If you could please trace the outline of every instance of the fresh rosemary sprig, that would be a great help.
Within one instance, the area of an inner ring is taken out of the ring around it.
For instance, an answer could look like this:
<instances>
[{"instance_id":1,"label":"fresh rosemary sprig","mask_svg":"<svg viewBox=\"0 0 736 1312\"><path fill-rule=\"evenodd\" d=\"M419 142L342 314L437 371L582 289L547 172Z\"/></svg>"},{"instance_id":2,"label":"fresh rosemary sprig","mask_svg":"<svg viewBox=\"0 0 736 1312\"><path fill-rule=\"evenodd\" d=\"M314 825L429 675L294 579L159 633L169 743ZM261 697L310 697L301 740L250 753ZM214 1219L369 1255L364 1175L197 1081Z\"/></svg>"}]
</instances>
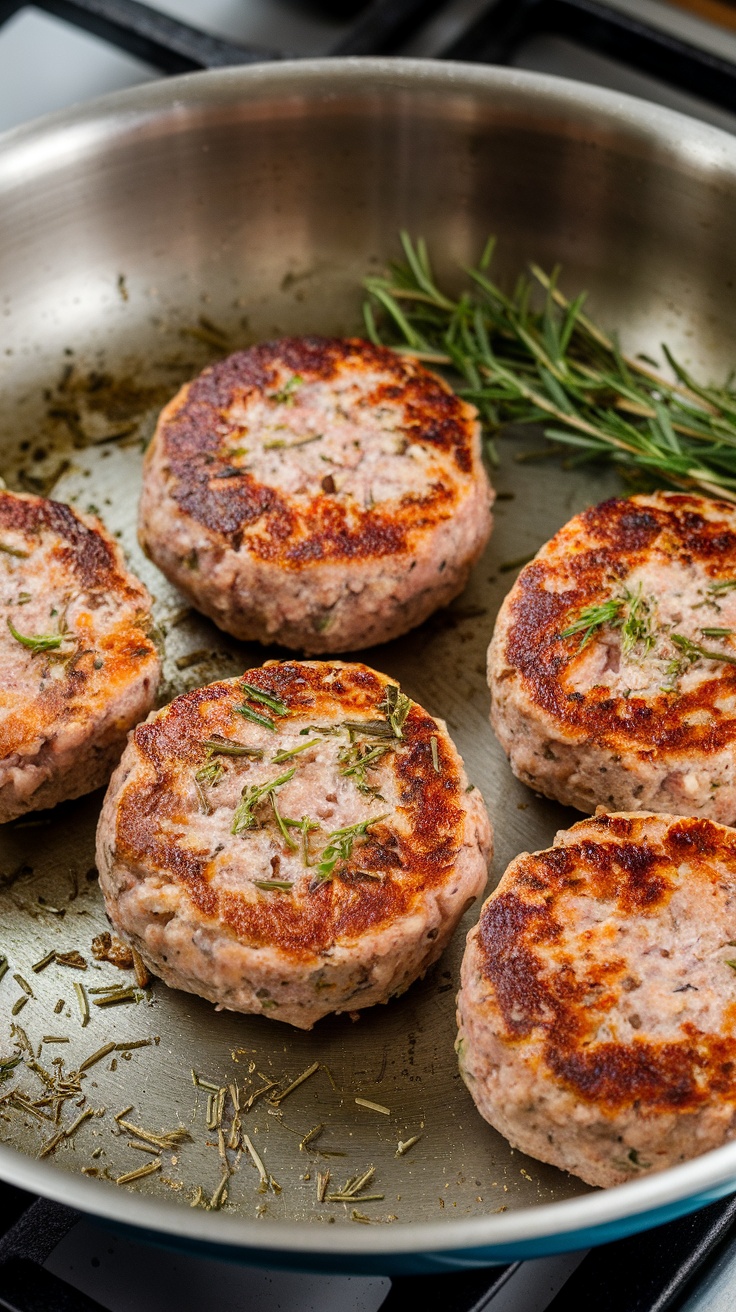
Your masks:
<instances>
[{"instance_id":1,"label":"fresh rosemary sprig","mask_svg":"<svg viewBox=\"0 0 736 1312\"><path fill-rule=\"evenodd\" d=\"M61 645L64 638L64 634L30 636L21 634L15 627L8 616L7 625L13 638L35 654L46 651L58 649Z\"/></svg>"},{"instance_id":2,"label":"fresh rosemary sprig","mask_svg":"<svg viewBox=\"0 0 736 1312\"><path fill-rule=\"evenodd\" d=\"M235 811L231 827L231 834L237 835L250 828L255 827L255 808L259 802L291 779L295 773L296 767L292 767L290 770L263 784L247 786L242 790L241 801Z\"/></svg>"},{"instance_id":3,"label":"fresh rosemary sprig","mask_svg":"<svg viewBox=\"0 0 736 1312\"><path fill-rule=\"evenodd\" d=\"M670 640L686 658L693 662L701 657L730 664L736 665L736 656L706 648L682 635L675 633L670 633Z\"/></svg>"},{"instance_id":4,"label":"fresh rosemary sprig","mask_svg":"<svg viewBox=\"0 0 736 1312\"><path fill-rule=\"evenodd\" d=\"M425 242L401 233L405 262L393 266L388 276L367 278L364 284L369 296L364 307L365 327L371 340L436 365L447 366L461 381L460 393L476 405L490 433L508 422L543 423L548 439L579 449L573 463L599 458L645 471L679 487L693 489L736 502L736 389L731 378L722 386L698 384L663 344L662 351L673 377L664 378L643 358L623 355L614 336L602 331L583 311L585 292L570 300L558 288L559 267L549 275L534 264L509 296L488 276L495 241L488 242L477 267L466 270L469 285L454 299L436 286ZM533 292L542 288L542 308L535 308Z\"/></svg>"},{"instance_id":5,"label":"fresh rosemary sprig","mask_svg":"<svg viewBox=\"0 0 736 1312\"><path fill-rule=\"evenodd\" d=\"M316 866L316 873L312 883L315 887L332 880L335 867L338 861L342 860L346 861L350 858L355 840L366 835L369 829L380 821L387 818L388 813L383 814L333 831L328 835L328 841Z\"/></svg>"},{"instance_id":6,"label":"fresh rosemary sprig","mask_svg":"<svg viewBox=\"0 0 736 1312\"><path fill-rule=\"evenodd\" d=\"M243 756L261 760L264 754L263 749L247 746L214 734L213 737L204 741L203 745L207 750L208 757L218 754L232 756Z\"/></svg>"},{"instance_id":7,"label":"fresh rosemary sprig","mask_svg":"<svg viewBox=\"0 0 736 1312\"><path fill-rule=\"evenodd\" d=\"M249 683L243 682L241 686L250 699L264 705L274 712L278 716L283 717L288 715L288 708L283 701L271 695L266 693Z\"/></svg>"},{"instance_id":8,"label":"fresh rosemary sprig","mask_svg":"<svg viewBox=\"0 0 736 1312\"><path fill-rule=\"evenodd\" d=\"M599 629L607 625L613 628L620 628L622 636L621 647L622 655L627 656L639 645L643 656L647 656L656 643L656 634L652 627L652 603L642 595L641 583L634 592L627 589L619 596L611 598L601 604L593 604L582 609L574 622L559 635L563 638L583 634L577 650L582 651L593 638Z\"/></svg>"},{"instance_id":9,"label":"fresh rosemary sprig","mask_svg":"<svg viewBox=\"0 0 736 1312\"><path fill-rule=\"evenodd\" d=\"M372 747L365 743L356 741L338 751L338 761L340 768L340 774L345 777L353 777L358 791L368 795L380 797L379 790L368 782L367 771L376 767L380 759L388 752L392 750L389 743L380 743Z\"/></svg>"},{"instance_id":10,"label":"fresh rosemary sprig","mask_svg":"<svg viewBox=\"0 0 736 1312\"><path fill-rule=\"evenodd\" d=\"M622 642L621 647L622 655L629 655L638 645L641 649L641 655L645 657L655 645L656 635L652 627L652 603L642 595L642 587L640 582L635 592L625 591L624 600L628 607L627 613L622 625Z\"/></svg>"},{"instance_id":11,"label":"fresh rosemary sprig","mask_svg":"<svg viewBox=\"0 0 736 1312\"><path fill-rule=\"evenodd\" d=\"M591 642L598 629L606 625L619 628L622 622L621 613L624 603L624 597L615 597L599 604L593 604L583 608L574 622L559 634L562 639L574 636L579 633L582 635L578 648L580 652Z\"/></svg>"},{"instance_id":12,"label":"fresh rosemary sprig","mask_svg":"<svg viewBox=\"0 0 736 1312\"><path fill-rule=\"evenodd\" d=\"M385 700L380 704L380 709L385 709L387 718L394 736L399 739L403 738L403 725L411 706L411 699L402 693L399 686L395 684L386 684Z\"/></svg>"}]
</instances>

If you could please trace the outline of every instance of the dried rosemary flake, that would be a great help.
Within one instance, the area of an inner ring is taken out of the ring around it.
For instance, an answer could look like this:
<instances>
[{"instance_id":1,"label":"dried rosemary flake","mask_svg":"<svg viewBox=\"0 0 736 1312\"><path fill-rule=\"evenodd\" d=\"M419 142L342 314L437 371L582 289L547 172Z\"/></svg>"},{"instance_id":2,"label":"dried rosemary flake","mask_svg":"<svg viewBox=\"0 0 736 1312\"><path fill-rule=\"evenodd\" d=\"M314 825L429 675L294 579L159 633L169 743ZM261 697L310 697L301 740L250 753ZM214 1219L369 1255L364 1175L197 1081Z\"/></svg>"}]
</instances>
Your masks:
<instances>
[{"instance_id":1,"label":"dried rosemary flake","mask_svg":"<svg viewBox=\"0 0 736 1312\"><path fill-rule=\"evenodd\" d=\"M95 997L92 1004L97 1007L104 1007L114 1005L121 1003L137 1003L141 996L136 988L132 986L126 989L111 991L100 997Z\"/></svg>"},{"instance_id":2,"label":"dried rosemary flake","mask_svg":"<svg viewBox=\"0 0 736 1312\"><path fill-rule=\"evenodd\" d=\"M224 1109L225 1099L227 1095L227 1089L225 1085L218 1090L216 1097L215 1110L216 1126L220 1127L222 1123L222 1118Z\"/></svg>"},{"instance_id":3,"label":"dried rosemary flake","mask_svg":"<svg viewBox=\"0 0 736 1312\"><path fill-rule=\"evenodd\" d=\"M70 1042L69 1036L46 1035L42 1037L42 1044L68 1043Z\"/></svg>"},{"instance_id":4,"label":"dried rosemary flake","mask_svg":"<svg viewBox=\"0 0 736 1312\"><path fill-rule=\"evenodd\" d=\"M18 558L25 559L29 557L29 552L13 546L4 542L0 542L0 552Z\"/></svg>"},{"instance_id":5,"label":"dried rosemary flake","mask_svg":"<svg viewBox=\"0 0 736 1312\"><path fill-rule=\"evenodd\" d=\"M730 967L736 972L736 959L725 959L724 963Z\"/></svg>"},{"instance_id":6,"label":"dried rosemary flake","mask_svg":"<svg viewBox=\"0 0 736 1312\"><path fill-rule=\"evenodd\" d=\"M81 1073L89 1068L115 1050L116 1046L115 1042L111 1041L101 1047L85 1059L79 1066L79 1073Z\"/></svg>"},{"instance_id":7,"label":"dried rosemary flake","mask_svg":"<svg viewBox=\"0 0 736 1312\"><path fill-rule=\"evenodd\" d=\"M249 1112L259 1097L275 1087L277 1081L269 1080L266 1083L254 1091L247 1099L243 1107L244 1112Z\"/></svg>"},{"instance_id":8,"label":"dried rosemary flake","mask_svg":"<svg viewBox=\"0 0 736 1312\"><path fill-rule=\"evenodd\" d=\"M141 989L145 989L150 982L150 975L146 966L142 958L136 949L132 947L133 964L135 977L137 986Z\"/></svg>"},{"instance_id":9,"label":"dried rosemary flake","mask_svg":"<svg viewBox=\"0 0 736 1312\"><path fill-rule=\"evenodd\" d=\"M348 1194L335 1193L326 1195L326 1201L331 1202L348 1202L353 1201L353 1194ZM384 1194L376 1194L372 1195L360 1195L360 1202L365 1203L375 1201L382 1201L386 1198Z\"/></svg>"},{"instance_id":10,"label":"dried rosemary flake","mask_svg":"<svg viewBox=\"0 0 736 1312\"><path fill-rule=\"evenodd\" d=\"M66 1130L65 1134L67 1138L71 1138L85 1121L95 1115L94 1109L88 1107L83 1111L79 1115Z\"/></svg>"},{"instance_id":11,"label":"dried rosemary flake","mask_svg":"<svg viewBox=\"0 0 736 1312\"><path fill-rule=\"evenodd\" d=\"M0 982L9 969L9 965L6 956L0 956Z\"/></svg>"},{"instance_id":12,"label":"dried rosemary flake","mask_svg":"<svg viewBox=\"0 0 736 1312\"><path fill-rule=\"evenodd\" d=\"M318 1172L316 1180L316 1186L317 1202L321 1203L325 1201L326 1190L330 1179L330 1173L329 1170L325 1172Z\"/></svg>"},{"instance_id":13,"label":"dried rosemary flake","mask_svg":"<svg viewBox=\"0 0 736 1312\"><path fill-rule=\"evenodd\" d=\"M34 973L39 973L56 960L56 953L53 949L41 959L30 967Z\"/></svg>"},{"instance_id":14,"label":"dried rosemary flake","mask_svg":"<svg viewBox=\"0 0 736 1312\"><path fill-rule=\"evenodd\" d=\"M14 973L13 978L19 986L29 998L33 998L35 996L31 987L25 979L18 973Z\"/></svg>"},{"instance_id":15,"label":"dried rosemary flake","mask_svg":"<svg viewBox=\"0 0 736 1312\"><path fill-rule=\"evenodd\" d=\"M271 880L258 880L254 882L254 887L266 891L277 891L290 892L293 888L293 884L287 881Z\"/></svg>"},{"instance_id":16,"label":"dried rosemary flake","mask_svg":"<svg viewBox=\"0 0 736 1312\"><path fill-rule=\"evenodd\" d=\"M214 1093L219 1093L220 1085L199 1076L192 1069L192 1078L194 1085Z\"/></svg>"},{"instance_id":17,"label":"dried rosemary flake","mask_svg":"<svg viewBox=\"0 0 736 1312\"><path fill-rule=\"evenodd\" d=\"M11 1009L11 1015L16 1016L21 1011L28 1001L28 995L24 994L16 1000Z\"/></svg>"},{"instance_id":18,"label":"dried rosemary flake","mask_svg":"<svg viewBox=\"0 0 736 1312\"><path fill-rule=\"evenodd\" d=\"M74 986L81 1018L82 1027L85 1027L89 1022L90 1018L89 1003L86 991L81 982L75 981Z\"/></svg>"},{"instance_id":19,"label":"dried rosemary flake","mask_svg":"<svg viewBox=\"0 0 736 1312\"><path fill-rule=\"evenodd\" d=\"M87 970L87 963L84 957L78 951L75 950L64 953L56 952L55 957L56 963L65 967L76 968L83 970Z\"/></svg>"},{"instance_id":20,"label":"dried rosemary flake","mask_svg":"<svg viewBox=\"0 0 736 1312\"><path fill-rule=\"evenodd\" d=\"M269 1101L275 1106L279 1106L281 1102L299 1087L299 1086L316 1073L320 1066L319 1061L315 1061L312 1065L305 1070L282 1091L274 1095Z\"/></svg>"},{"instance_id":21,"label":"dried rosemary flake","mask_svg":"<svg viewBox=\"0 0 736 1312\"><path fill-rule=\"evenodd\" d=\"M66 1138L66 1130L63 1129L58 1132L49 1140L45 1143L38 1154L39 1160L52 1153L62 1140Z\"/></svg>"},{"instance_id":22,"label":"dried rosemary flake","mask_svg":"<svg viewBox=\"0 0 736 1312\"><path fill-rule=\"evenodd\" d=\"M224 1204L227 1199L227 1191L229 1179L229 1169L223 1175L211 1198L209 1205L209 1210L218 1210Z\"/></svg>"},{"instance_id":23,"label":"dried rosemary flake","mask_svg":"<svg viewBox=\"0 0 736 1312\"><path fill-rule=\"evenodd\" d=\"M145 1152L146 1153L153 1156L157 1156L159 1152L159 1149L142 1142L137 1142L133 1140L127 1140L127 1146L132 1149Z\"/></svg>"},{"instance_id":24,"label":"dried rosemary flake","mask_svg":"<svg viewBox=\"0 0 736 1312\"><path fill-rule=\"evenodd\" d=\"M365 1224L371 1224L371 1218L355 1209L352 1209L351 1216L352 1221Z\"/></svg>"},{"instance_id":25,"label":"dried rosemary flake","mask_svg":"<svg viewBox=\"0 0 736 1312\"><path fill-rule=\"evenodd\" d=\"M240 1096L237 1084L231 1083L228 1087L234 1110L237 1113L240 1109Z\"/></svg>"},{"instance_id":26,"label":"dried rosemary flake","mask_svg":"<svg viewBox=\"0 0 736 1312\"><path fill-rule=\"evenodd\" d=\"M0 1083L9 1078L13 1069L18 1066L23 1059L21 1052L12 1057L5 1059L0 1059Z\"/></svg>"},{"instance_id":27,"label":"dried rosemary flake","mask_svg":"<svg viewBox=\"0 0 736 1312\"><path fill-rule=\"evenodd\" d=\"M190 1208L195 1208L201 1205L203 1200L203 1191L201 1186L197 1186L194 1195L190 1204Z\"/></svg>"},{"instance_id":28,"label":"dried rosemary flake","mask_svg":"<svg viewBox=\"0 0 736 1312\"><path fill-rule=\"evenodd\" d=\"M60 998L55 1005L54 1010L54 1014L58 1015L64 1010L65 1000L62 998Z\"/></svg>"},{"instance_id":29,"label":"dried rosemary flake","mask_svg":"<svg viewBox=\"0 0 736 1312\"><path fill-rule=\"evenodd\" d=\"M355 1097L354 1101L358 1105L385 1115L390 1115L390 1109L382 1105L360 1097Z\"/></svg>"},{"instance_id":30,"label":"dried rosemary flake","mask_svg":"<svg viewBox=\"0 0 736 1312\"><path fill-rule=\"evenodd\" d=\"M320 1123L311 1129L303 1138L299 1144L299 1151L305 1151L308 1145L318 1138L324 1129L325 1127L324 1123Z\"/></svg>"},{"instance_id":31,"label":"dried rosemary flake","mask_svg":"<svg viewBox=\"0 0 736 1312\"><path fill-rule=\"evenodd\" d=\"M435 772L440 773L440 767L438 751L438 742L436 736L432 735L430 738L431 752L433 765Z\"/></svg>"},{"instance_id":32,"label":"dried rosemary flake","mask_svg":"<svg viewBox=\"0 0 736 1312\"><path fill-rule=\"evenodd\" d=\"M161 1169L162 1165L161 1159L157 1158L156 1160L124 1174L117 1178L114 1182L118 1185L128 1184L150 1175Z\"/></svg>"},{"instance_id":33,"label":"dried rosemary flake","mask_svg":"<svg viewBox=\"0 0 736 1312\"><path fill-rule=\"evenodd\" d=\"M261 1192L268 1188L268 1176L261 1158L248 1135L244 1133L243 1138L244 1146L259 1173Z\"/></svg>"},{"instance_id":34,"label":"dried rosemary flake","mask_svg":"<svg viewBox=\"0 0 736 1312\"><path fill-rule=\"evenodd\" d=\"M400 1157L404 1155L423 1137L421 1134L417 1134L406 1141L399 1140L395 1156Z\"/></svg>"},{"instance_id":35,"label":"dried rosemary flake","mask_svg":"<svg viewBox=\"0 0 736 1312\"><path fill-rule=\"evenodd\" d=\"M127 1106L119 1112L114 1115L114 1119L119 1123L133 1108L133 1104Z\"/></svg>"},{"instance_id":36,"label":"dried rosemary flake","mask_svg":"<svg viewBox=\"0 0 736 1312\"><path fill-rule=\"evenodd\" d=\"M151 1046L154 1041L150 1038L145 1038L129 1041L115 1042L115 1050L123 1052L140 1048L146 1046Z\"/></svg>"},{"instance_id":37,"label":"dried rosemary flake","mask_svg":"<svg viewBox=\"0 0 736 1312\"><path fill-rule=\"evenodd\" d=\"M191 1141L191 1136L185 1127L180 1126L171 1131L155 1134L147 1131L127 1121L122 1113L118 1113L115 1118L119 1125L128 1133L144 1142L149 1143L161 1151L172 1151L182 1143Z\"/></svg>"}]
</instances>

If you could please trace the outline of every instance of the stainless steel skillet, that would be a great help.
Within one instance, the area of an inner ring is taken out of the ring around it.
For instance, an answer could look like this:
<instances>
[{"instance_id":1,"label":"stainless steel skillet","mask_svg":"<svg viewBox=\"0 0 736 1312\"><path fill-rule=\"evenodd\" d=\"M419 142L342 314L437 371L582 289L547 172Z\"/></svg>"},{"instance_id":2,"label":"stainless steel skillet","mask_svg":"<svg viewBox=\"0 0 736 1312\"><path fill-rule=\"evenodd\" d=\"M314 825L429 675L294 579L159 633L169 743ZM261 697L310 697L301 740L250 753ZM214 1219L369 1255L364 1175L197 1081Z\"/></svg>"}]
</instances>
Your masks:
<instances>
[{"instance_id":1,"label":"stainless steel skillet","mask_svg":"<svg viewBox=\"0 0 736 1312\"><path fill-rule=\"evenodd\" d=\"M117 95L9 134L0 143L0 449L7 482L97 507L153 591L166 646L166 695L261 662L264 652L230 643L190 612L136 549L133 531L142 444L163 401L208 359L254 339L283 332L346 331L359 327L360 277L393 255L400 226L427 237L442 277L477 254L491 230L499 235L500 266L511 277L528 259L565 265L565 285L589 288L594 311L630 348L656 355L663 337L687 364L716 377L736 360L736 143L726 134L626 97L532 74L410 61L310 61L190 76ZM0 983L0 1056L11 1051L11 1023L22 1027L39 1066L52 1077L84 1066L79 1107L71 1097L61 1113L66 1126L88 1107L97 1112L37 1160L58 1129L27 1106L43 1094L44 1077L25 1064L0 1087L22 1093L0 1103L0 1175L100 1216L188 1243L214 1244L246 1257L347 1270L428 1270L573 1248L657 1223L728 1191L736 1182L736 1145L603 1194L515 1152L478 1118L457 1074L453 1051L455 991L464 933L436 969L403 999L356 1021L339 1017L306 1035L261 1019L237 1018L156 985L149 1000L98 1008L94 990L122 978L112 965L94 963L89 944L105 923L91 868L98 795L0 833L0 950L11 966ZM466 595L445 615L367 657L448 722L497 827L496 877L519 850L546 845L570 816L515 783L488 726L483 657L496 610L514 574L505 565L530 553L574 511L618 488L612 476L517 462L518 439L503 441L496 533ZM241 1102L270 1079L287 1085L316 1062L322 1065L275 1108L262 1096L244 1119L253 1144L277 1186L260 1193L258 1171L245 1156L232 1177L227 1208L205 1211L221 1177L216 1128L206 1128L209 1090L237 1083ZM119 1188L109 1182L144 1164L114 1116L132 1104L127 1118L154 1135L184 1124L192 1140L163 1155L163 1169ZM328 1170L337 1185L371 1167L374 1203L318 1204L316 1178ZM86 971L57 963L33 970L52 951L82 953ZM75 982L85 988L91 1019L83 1025ZM397 1146L419 1135L412 1149L397 1157ZM299 1148L317 1123L322 1135Z\"/></svg>"}]
</instances>

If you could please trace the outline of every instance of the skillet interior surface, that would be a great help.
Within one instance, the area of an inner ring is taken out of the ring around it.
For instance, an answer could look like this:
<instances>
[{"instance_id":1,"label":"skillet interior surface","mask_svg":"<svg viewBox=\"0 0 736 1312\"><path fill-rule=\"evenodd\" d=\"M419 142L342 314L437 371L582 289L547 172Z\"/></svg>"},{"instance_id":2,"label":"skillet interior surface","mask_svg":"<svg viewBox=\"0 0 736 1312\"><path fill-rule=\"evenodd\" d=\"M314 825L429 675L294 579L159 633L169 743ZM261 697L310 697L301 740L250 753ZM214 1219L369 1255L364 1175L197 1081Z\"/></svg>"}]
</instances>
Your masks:
<instances>
[{"instance_id":1,"label":"skillet interior surface","mask_svg":"<svg viewBox=\"0 0 736 1312\"><path fill-rule=\"evenodd\" d=\"M736 148L728 136L635 101L548 78L403 61L340 61L197 75L127 93L7 135L0 147L0 445L7 484L97 509L152 592L166 659L161 700L283 653L235 643L192 612L136 547L135 520L142 452L159 408L185 379L228 350L280 333L360 331L360 278L396 255L398 228L425 235L444 278L478 255L490 231L499 234L499 273L510 277L530 259L564 266L563 287L590 290L593 311L606 326L619 327L625 347L657 355L663 338L696 372L721 377L735 358ZM149 1160L130 1147L113 1116L132 1104L129 1119L155 1133L183 1124L192 1140L165 1154L163 1170L129 1185L159 1203L163 1229L197 1231L195 1201L210 1199L222 1175L217 1132L206 1127L208 1089L194 1088L191 1071L217 1087L238 1083L241 1102L268 1080L288 1082L316 1062L324 1065L275 1109L262 1097L243 1122L276 1185L259 1193L259 1174L246 1155L231 1178L226 1213L260 1225L242 1229L241 1242L256 1244L272 1222L309 1222L317 1249L334 1247L336 1228L351 1231L344 1246L380 1245L360 1223L435 1222L433 1246L468 1243L461 1221L485 1217L484 1237L502 1234L506 1213L590 1194L582 1182L518 1154L479 1118L456 1070L454 1001L465 934L479 907L472 909L442 961L401 1000L351 1018L331 1018L306 1034L274 1022L224 1013L157 983L138 1004L92 1008L83 1027L73 983L93 989L128 977L93 961L89 944L106 925L94 869L94 834L101 794L5 827L0 834L0 949L11 965L0 985L0 1056L11 1051L11 1024L22 1025L42 1071L20 1066L6 1085L37 1099L57 1057L68 1073L112 1041L120 1046L83 1072L84 1105L69 1101L62 1115L66 1125L87 1105L97 1113L48 1153L44 1189L63 1193L64 1172L114 1179ZM511 563L527 557L574 512L621 489L614 474L518 460L539 447L538 435L502 438L495 534L462 599L406 638L361 655L446 722L490 811L497 837L492 882L520 850L542 847L577 816L537 797L514 779L488 724L485 652L498 606L516 574ZM58 1128L9 1097L0 1104L0 1141L35 1159ZM316 1177L329 1169L332 1187L374 1165L373 1203L317 1204ZM51 951L81 951L89 968L32 967ZM14 1017L19 973L34 994ZM299 1142L318 1123L324 1132L302 1151ZM397 1143L421 1135L411 1151L397 1157ZM358 1096L389 1109L388 1115L355 1104ZM0 1172L13 1175L13 1158L3 1155ZM101 1196L90 1179L90 1211Z\"/></svg>"}]
</instances>

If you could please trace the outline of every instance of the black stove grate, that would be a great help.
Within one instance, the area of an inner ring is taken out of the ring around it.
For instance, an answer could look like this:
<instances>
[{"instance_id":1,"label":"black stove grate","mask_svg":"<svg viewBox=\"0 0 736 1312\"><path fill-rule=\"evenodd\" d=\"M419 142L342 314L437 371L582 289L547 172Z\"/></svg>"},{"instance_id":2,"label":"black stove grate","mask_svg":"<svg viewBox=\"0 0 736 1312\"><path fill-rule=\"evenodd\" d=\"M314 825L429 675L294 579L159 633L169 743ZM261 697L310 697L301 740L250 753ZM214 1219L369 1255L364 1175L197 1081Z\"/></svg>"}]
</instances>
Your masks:
<instances>
[{"instance_id":1,"label":"black stove grate","mask_svg":"<svg viewBox=\"0 0 736 1312\"><path fill-rule=\"evenodd\" d=\"M541 33L559 35L644 72L717 106L736 111L736 68L727 61L595 0L494 0L439 57L479 62L507 64L530 37ZM598 1312L663 1312L679 1301L699 1270L736 1231L736 1195L654 1230L592 1250L548 1309L559 1312L593 1304ZM243 45L216 37L134 0L34 0L35 6L104 39L167 74L285 59L291 52ZM97 1304L44 1270L42 1263L78 1218L69 1208L30 1196L0 1182L0 1312L105 1312ZM513 1265L437 1276L395 1278L381 1312L421 1306L424 1312L482 1312L517 1268ZM331 55L393 54L441 8L444 0L360 0L346 7L357 14ZM26 0L0 0L0 25L25 6Z\"/></svg>"},{"instance_id":2,"label":"black stove grate","mask_svg":"<svg viewBox=\"0 0 736 1312\"><path fill-rule=\"evenodd\" d=\"M590 1251L556 1297L547 1312L571 1312L593 1306L597 1312L665 1312L678 1302L706 1263L733 1235L736 1224L736 1195L666 1225ZM37 1199L0 1181L0 1312L106 1312L99 1304L44 1269L43 1263L80 1217L72 1209L45 1199ZM516 1271L518 1264L436 1275L394 1278L379 1312L404 1312L408 1308L421 1308L423 1312L492 1312L492 1300Z\"/></svg>"}]
</instances>

